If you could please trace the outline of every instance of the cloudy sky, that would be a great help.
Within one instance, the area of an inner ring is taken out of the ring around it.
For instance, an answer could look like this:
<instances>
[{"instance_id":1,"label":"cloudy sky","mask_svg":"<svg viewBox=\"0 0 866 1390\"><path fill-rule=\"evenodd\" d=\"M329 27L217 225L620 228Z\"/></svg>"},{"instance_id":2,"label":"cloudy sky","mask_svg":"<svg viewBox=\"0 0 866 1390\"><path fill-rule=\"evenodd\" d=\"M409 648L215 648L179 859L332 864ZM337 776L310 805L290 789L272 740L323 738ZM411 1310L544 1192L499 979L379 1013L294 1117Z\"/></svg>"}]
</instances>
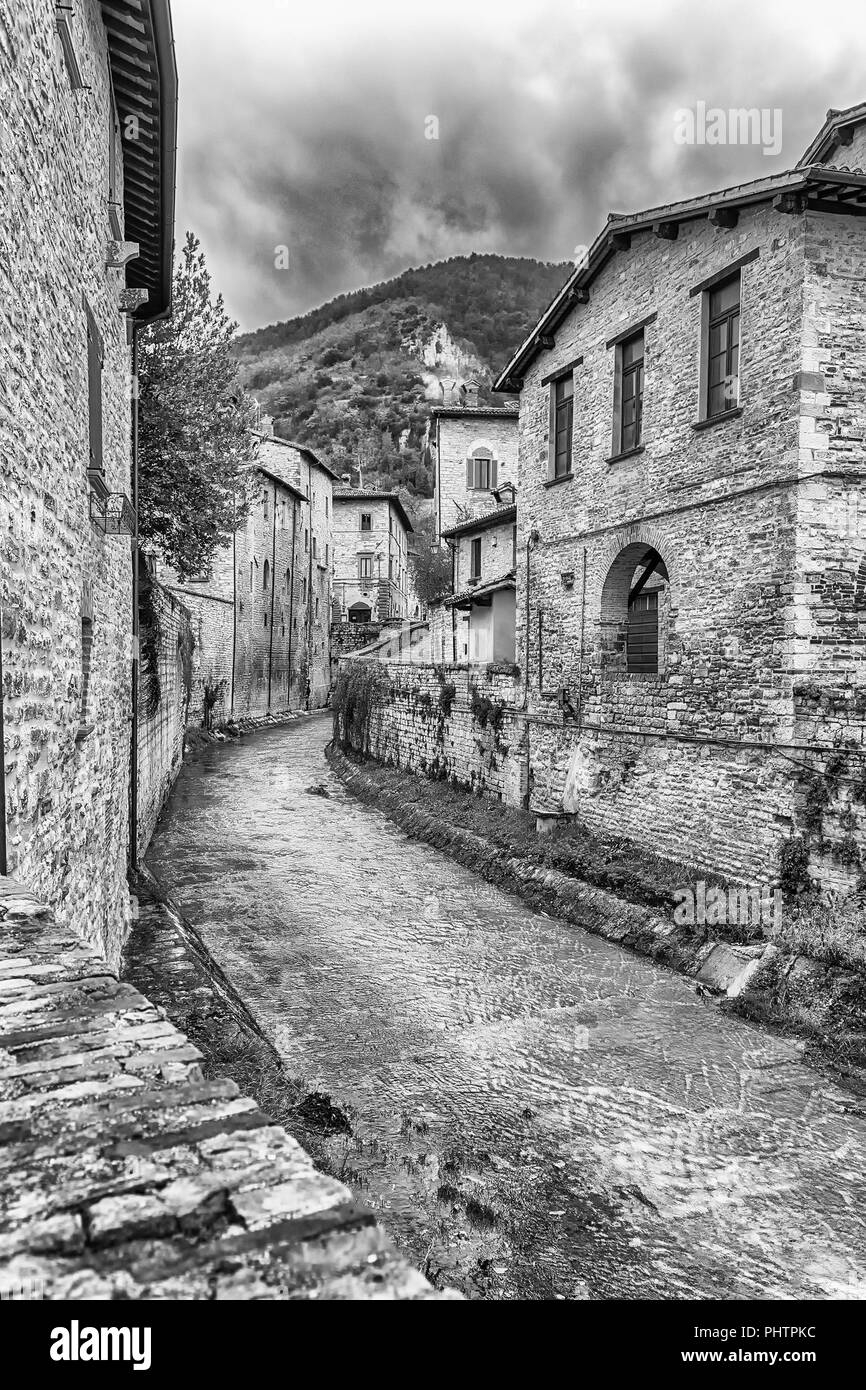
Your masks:
<instances>
[{"instance_id":1,"label":"cloudy sky","mask_svg":"<svg viewBox=\"0 0 866 1390\"><path fill-rule=\"evenodd\" d=\"M630 211L785 169L796 162L829 108L866 100L866 34L861 1L836 0L826 13L795 0L670 3L666 0L438 0L303 0L173 0L180 89L177 232L192 228L203 242L216 284L244 330L301 313L339 293L389 277L406 267L476 250L564 261L595 237L609 210ZM781 150L765 155L760 144L686 145L674 138L677 111L706 108L755 107L781 111Z\"/></svg>"}]
</instances>

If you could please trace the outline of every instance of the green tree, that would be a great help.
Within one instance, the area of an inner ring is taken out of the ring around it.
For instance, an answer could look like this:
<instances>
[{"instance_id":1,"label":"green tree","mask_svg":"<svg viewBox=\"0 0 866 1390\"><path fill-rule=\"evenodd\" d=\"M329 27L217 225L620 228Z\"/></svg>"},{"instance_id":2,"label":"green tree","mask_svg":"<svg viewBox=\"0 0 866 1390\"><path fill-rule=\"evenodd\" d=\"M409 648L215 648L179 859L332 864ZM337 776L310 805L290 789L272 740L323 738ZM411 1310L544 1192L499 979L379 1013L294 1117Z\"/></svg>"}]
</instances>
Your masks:
<instances>
[{"instance_id":1,"label":"green tree","mask_svg":"<svg viewBox=\"0 0 866 1390\"><path fill-rule=\"evenodd\" d=\"M174 271L172 317L149 325L141 334L139 362L139 527L143 544L152 546L183 579L205 572L216 549L230 539L237 517L246 510L245 465L252 453L249 431L254 419L254 402L242 389L231 343L237 326L226 314L221 294L212 298L210 277L198 239L189 231Z\"/></svg>"}]
</instances>

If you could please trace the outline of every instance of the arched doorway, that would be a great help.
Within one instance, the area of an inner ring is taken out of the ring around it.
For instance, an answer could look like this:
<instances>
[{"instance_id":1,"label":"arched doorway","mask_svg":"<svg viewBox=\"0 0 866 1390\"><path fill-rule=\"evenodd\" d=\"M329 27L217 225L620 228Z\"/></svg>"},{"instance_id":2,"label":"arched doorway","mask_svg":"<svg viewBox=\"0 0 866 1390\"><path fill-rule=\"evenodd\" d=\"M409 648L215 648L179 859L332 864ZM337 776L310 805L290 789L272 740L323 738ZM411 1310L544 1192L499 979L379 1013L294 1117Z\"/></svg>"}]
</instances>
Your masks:
<instances>
[{"instance_id":1,"label":"arched doorway","mask_svg":"<svg viewBox=\"0 0 866 1390\"><path fill-rule=\"evenodd\" d=\"M600 635L602 651L607 662L634 674L656 674L662 669L666 637L665 624L666 603L669 578L666 565L658 550L638 541L624 548L610 567L603 586L600 619Z\"/></svg>"},{"instance_id":2,"label":"arched doorway","mask_svg":"<svg viewBox=\"0 0 866 1390\"><path fill-rule=\"evenodd\" d=\"M350 623L366 623L370 622L372 614L372 610L369 605L359 601L352 604L348 610L348 619Z\"/></svg>"}]
</instances>

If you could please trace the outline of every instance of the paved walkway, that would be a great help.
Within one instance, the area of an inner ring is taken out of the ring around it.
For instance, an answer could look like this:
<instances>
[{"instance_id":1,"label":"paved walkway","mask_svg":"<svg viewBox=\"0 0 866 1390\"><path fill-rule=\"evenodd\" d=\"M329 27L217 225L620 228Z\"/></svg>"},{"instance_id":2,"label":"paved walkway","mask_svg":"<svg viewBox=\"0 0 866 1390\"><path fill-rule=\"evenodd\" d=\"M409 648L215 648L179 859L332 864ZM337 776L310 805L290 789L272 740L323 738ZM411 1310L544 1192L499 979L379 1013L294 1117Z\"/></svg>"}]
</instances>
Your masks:
<instances>
[{"instance_id":1,"label":"paved walkway","mask_svg":"<svg viewBox=\"0 0 866 1390\"><path fill-rule=\"evenodd\" d=\"M0 1297L67 1299L421 1299L442 1297L391 1246L370 1211L357 1204L347 1186L317 1171L305 1151L227 1080L202 1080L197 1051L143 995L108 971L99 955L62 929L29 893L0 877Z\"/></svg>"}]
</instances>

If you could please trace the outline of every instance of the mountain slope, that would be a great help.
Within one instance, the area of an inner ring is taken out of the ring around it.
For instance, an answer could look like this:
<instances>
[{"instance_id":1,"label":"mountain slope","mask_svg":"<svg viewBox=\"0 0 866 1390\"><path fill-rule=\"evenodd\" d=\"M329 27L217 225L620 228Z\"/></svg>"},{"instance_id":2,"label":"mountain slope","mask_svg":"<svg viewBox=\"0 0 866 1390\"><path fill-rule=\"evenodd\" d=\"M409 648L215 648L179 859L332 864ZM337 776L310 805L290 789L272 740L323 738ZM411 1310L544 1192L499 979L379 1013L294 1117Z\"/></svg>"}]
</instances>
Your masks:
<instances>
[{"instance_id":1,"label":"mountain slope","mask_svg":"<svg viewBox=\"0 0 866 1390\"><path fill-rule=\"evenodd\" d=\"M235 341L244 382L274 421L275 433L320 449L339 472L351 472L355 482L359 463L367 486L401 487L429 497L433 486L425 449L425 430L430 407L470 378L478 383L480 401L504 402L490 393L491 382L567 278L571 266L489 255L471 255L406 272L390 281L340 297L303 316L242 335Z\"/></svg>"}]
</instances>

